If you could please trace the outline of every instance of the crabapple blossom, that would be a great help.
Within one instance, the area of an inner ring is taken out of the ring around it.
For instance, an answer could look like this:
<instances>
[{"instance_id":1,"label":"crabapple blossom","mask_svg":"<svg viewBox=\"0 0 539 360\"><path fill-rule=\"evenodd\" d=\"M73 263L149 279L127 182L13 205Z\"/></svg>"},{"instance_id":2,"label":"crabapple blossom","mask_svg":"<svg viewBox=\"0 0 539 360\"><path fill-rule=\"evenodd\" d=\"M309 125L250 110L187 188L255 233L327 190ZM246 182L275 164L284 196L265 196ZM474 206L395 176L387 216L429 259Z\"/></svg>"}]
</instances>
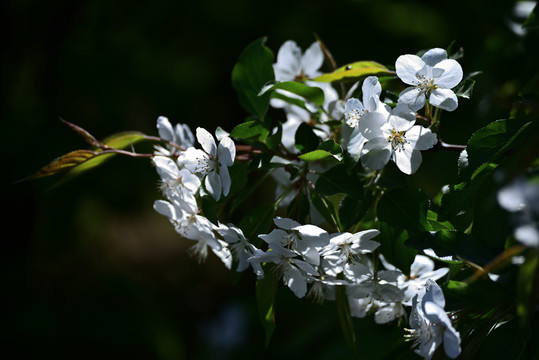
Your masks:
<instances>
[{"instance_id":1,"label":"crabapple blossom","mask_svg":"<svg viewBox=\"0 0 539 360\"><path fill-rule=\"evenodd\" d=\"M165 141L174 143L174 144L185 149L194 146L195 139L193 134L187 124L178 124L173 128L167 117L161 116L157 118L157 127L160 138ZM166 156L174 154L178 149L168 144L166 147L156 146L156 155L164 155Z\"/></svg>"},{"instance_id":2,"label":"crabapple blossom","mask_svg":"<svg viewBox=\"0 0 539 360\"><path fill-rule=\"evenodd\" d=\"M409 54L399 56L395 65L397 76L405 83L412 86L407 88L400 93L398 102L408 105L415 111L421 109L425 104L427 97L430 104L443 110L452 111L456 109L458 105L457 97L451 89L458 85L462 79L463 73L461 66L456 60L451 59L447 59L447 52L443 49L435 48L428 51L420 58L418 56Z\"/></svg>"},{"instance_id":3,"label":"crabapple blossom","mask_svg":"<svg viewBox=\"0 0 539 360\"><path fill-rule=\"evenodd\" d=\"M410 332L407 338L414 340L415 352L429 360L432 358L436 350L443 341L445 354L450 358L454 359L461 353L460 342L460 335L454 328L449 318L444 309L445 305L445 299L441 288L432 280L428 280L426 292L422 299L418 300L418 295L414 296L413 300L413 306L409 321L411 328L406 330Z\"/></svg>"},{"instance_id":4,"label":"crabapple blossom","mask_svg":"<svg viewBox=\"0 0 539 360\"><path fill-rule=\"evenodd\" d=\"M213 137L207 130L199 127L196 131L197 139L203 150L191 147L181 153L178 159L178 163L199 177L204 179L205 189L218 201L222 193L225 197L230 191L231 181L228 169L233 164L236 152L234 142L227 136L222 137L218 147Z\"/></svg>"},{"instance_id":5,"label":"crabapple blossom","mask_svg":"<svg viewBox=\"0 0 539 360\"><path fill-rule=\"evenodd\" d=\"M406 174L412 174L416 172L420 165L422 160L420 150L427 150L437 143L437 136L429 129L419 125L415 125L415 114L405 105L399 104L387 115L386 111L378 111L370 112L364 115L359 127L361 132L368 141L364 146L362 152L361 159L364 166L372 170L380 169L385 166L390 159L395 162L399 169Z\"/></svg>"}]
</instances>

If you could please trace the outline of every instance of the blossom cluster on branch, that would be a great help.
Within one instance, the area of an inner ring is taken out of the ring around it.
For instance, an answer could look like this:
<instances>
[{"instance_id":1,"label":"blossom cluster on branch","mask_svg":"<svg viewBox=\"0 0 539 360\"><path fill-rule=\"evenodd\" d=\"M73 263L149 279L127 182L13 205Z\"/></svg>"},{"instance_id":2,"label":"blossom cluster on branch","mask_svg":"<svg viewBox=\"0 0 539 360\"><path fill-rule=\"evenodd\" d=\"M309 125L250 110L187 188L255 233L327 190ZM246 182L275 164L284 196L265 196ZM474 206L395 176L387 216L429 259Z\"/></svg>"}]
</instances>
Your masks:
<instances>
[{"instance_id":1,"label":"blossom cluster on branch","mask_svg":"<svg viewBox=\"0 0 539 360\"><path fill-rule=\"evenodd\" d=\"M535 148L528 143L538 123L528 117L534 110L516 108L509 119L495 121L474 133L466 145L451 145L442 141L439 130L443 112L457 111L459 100L470 98L477 73L464 74L458 56L440 48L399 56L392 67L372 61L358 61L323 73L322 65L333 56L321 41L314 42L304 53L294 41L284 42L275 59L262 38L245 48L232 72L232 82L242 106L250 116L228 132L218 126L214 134L199 126L194 134L187 124L173 124L163 115L157 119L158 138L131 131L99 142L85 130L68 122L69 127L85 137L95 150L79 150L62 156L33 176L40 177L74 167L108 153L150 158L160 178L159 187L164 198L154 201L154 209L169 220L180 237L194 243L188 251L202 262L212 251L230 271L241 272L251 269L256 279L259 305L267 337L273 333L275 281L279 280L299 298L310 298L317 302L335 301L346 340L355 352L352 319L373 315L376 324L393 323L410 327L403 330L403 339L412 340L415 353L430 360L442 347L446 357L473 356L484 339L497 336L517 326L528 340L533 334L530 323L537 314L538 287L528 285L539 280L538 179L539 162L533 157ZM458 151L458 183L444 185L432 199L405 178L420 169L424 152ZM270 178L274 180L274 199L240 215L237 225L229 221L238 217L238 211ZM144 139L157 142L153 154L139 154L122 149ZM270 106L282 119L267 115Z\"/></svg>"}]
</instances>

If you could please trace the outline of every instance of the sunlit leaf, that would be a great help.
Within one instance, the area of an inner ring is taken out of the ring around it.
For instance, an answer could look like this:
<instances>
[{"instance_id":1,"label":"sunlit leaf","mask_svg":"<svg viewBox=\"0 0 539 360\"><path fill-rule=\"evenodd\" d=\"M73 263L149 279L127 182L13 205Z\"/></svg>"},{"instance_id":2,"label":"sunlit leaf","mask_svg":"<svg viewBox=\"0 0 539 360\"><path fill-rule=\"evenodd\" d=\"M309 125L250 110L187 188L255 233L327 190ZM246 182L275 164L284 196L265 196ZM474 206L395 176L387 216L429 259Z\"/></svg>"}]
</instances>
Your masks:
<instances>
[{"instance_id":1,"label":"sunlit leaf","mask_svg":"<svg viewBox=\"0 0 539 360\"><path fill-rule=\"evenodd\" d=\"M129 131L127 132L123 132L112 135L108 137L101 141L101 143L112 148L117 149L123 149L135 144L136 143L146 139L146 135L144 133L136 131Z\"/></svg>"},{"instance_id":2,"label":"sunlit leaf","mask_svg":"<svg viewBox=\"0 0 539 360\"><path fill-rule=\"evenodd\" d=\"M99 156L99 153L93 151L87 150L76 150L64 155L54 160L48 165L44 167L34 174L26 179L34 179L49 176L70 170L77 166L78 166L91 159Z\"/></svg>"},{"instance_id":3,"label":"sunlit leaf","mask_svg":"<svg viewBox=\"0 0 539 360\"><path fill-rule=\"evenodd\" d=\"M230 134L230 136L235 138L242 139L257 138L255 139L263 142L269 133L269 131L258 121L249 121L238 125L234 128Z\"/></svg>"},{"instance_id":4,"label":"sunlit leaf","mask_svg":"<svg viewBox=\"0 0 539 360\"><path fill-rule=\"evenodd\" d=\"M355 80L362 77L372 75L378 75L389 74L392 72L382 64L372 61L359 61L341 67L330 73L323 74L311 80L318 82L332 82L342 80Z\"/></svg>"}]
</instances>

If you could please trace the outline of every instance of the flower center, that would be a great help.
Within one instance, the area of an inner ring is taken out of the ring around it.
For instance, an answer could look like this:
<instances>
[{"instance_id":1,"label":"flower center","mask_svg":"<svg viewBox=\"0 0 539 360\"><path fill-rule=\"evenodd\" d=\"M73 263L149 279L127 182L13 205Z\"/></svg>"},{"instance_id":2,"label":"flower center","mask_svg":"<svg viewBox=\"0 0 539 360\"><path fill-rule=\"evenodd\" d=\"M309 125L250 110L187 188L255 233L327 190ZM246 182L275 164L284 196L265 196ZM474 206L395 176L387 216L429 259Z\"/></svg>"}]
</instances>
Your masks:
<instances>
[{"instance_id":1,"label":"flower center","mask_svg":"<svg viewBox=\"0 0 539 360\"><path fill-rule=\"evenodd\" d=\"M416 75L417 81L417 83L416 88L422 92L429 93L438 88L438 86L434 84L434 79L425 77L425 75Z\"/></svg>"},{"instance_id":2,"label":"flower center","mask_svg":"<svg viewBox=\"0 0 539 360\"><path fill-rule=\"evenodd\" d=\"M354 109L347 113L346 112L346 116L347 120L346 121L347 125L353 128L357 127L359 124L359 122L363 114L358 109Z\"/></svg>"},{"instance_id":3,"label":"flower center","mask_svg":"<svg viewBox=\"0 0 539 360\"><path fill-rule=\"evenodd\" d=\"M392 147L392 150L396 150L401 151L404 147L404 146L407 142L406 138L405 131L396 131L395 129L391 129L391 134L388 138L388 142L390 142Z\"/></svg>"}]
</instances>

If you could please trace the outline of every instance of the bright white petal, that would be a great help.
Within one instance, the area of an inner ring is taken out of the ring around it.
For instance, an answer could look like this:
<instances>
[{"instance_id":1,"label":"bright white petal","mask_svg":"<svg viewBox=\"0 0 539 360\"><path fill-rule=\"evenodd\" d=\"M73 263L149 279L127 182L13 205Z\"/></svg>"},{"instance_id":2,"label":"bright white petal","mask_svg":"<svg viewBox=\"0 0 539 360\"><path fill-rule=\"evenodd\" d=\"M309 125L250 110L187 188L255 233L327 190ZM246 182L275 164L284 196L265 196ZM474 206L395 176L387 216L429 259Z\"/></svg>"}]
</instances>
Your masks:
<instances>
[{"instance_id":1,"label":"bright white petal","mask_svg":"<svg viewBox=\"0 0 539 360\"><path fill-rule=\"evenodd\" d=\"M294 41L288 39L281 47L278 52L277 59L277 63L274 65L275 77L277 81L287 81L294 80L301 70L301 50Z\"/></svg>"},{"instance_id":2,"label":"bright white petal","mask_svg":"<svg viewBox=\"0 0 539 360\"><path fill-rule=\"evenodd\" d=\"M360 154L367 139L362 135L359 129L359 127L357 127L353 129L353 130L347 146L347 150L351 155L355 156Z\"/></svg>"},{"instance_id":3,"label":"bright white petal","mask_svg":"<svg viewBox=\"0 0 539 360\"><path fill-rule=\"evenodd\" d=\"M375 76L368 76L364 81L362 86L363 98L363 103L366 108L370 111L376 111L376 105L379 99L382 89L377 77Z\"/></svg>"},{"instance_id":4,"label":"bright white petal","mask_svg":"<svg viewBox=\"0 0 539 360\"><path fill-rule=\"evenodd\" d=\"M451 89L456 86L460 83L463 77L463 73L461 65L457 61L453 59L448 59L438 63L433 69L433 73L437 70L442 70L440 76L434 78L434 84L440 87L440 88Z\"/></svg>"},{"instance_id":5,"label":"bright white petal","mask_svg":"<svg viewBox=\"0 0 539 360\"><path fill-rule=\"evenodd\" d=\"M406 55L401 55L396 61L395 67L398 77L405 83L409 85L413 85L417 84L417 80L416 75L425 65L424 61L417 56L408 54Z\"/></svg>"},{"instance_id":6,"label":"bright white petal","mask_svg":"<svg viewBox=\"0 0 539 360\"><path fill-rule=\"evenodd\" d=\"M306 50L301 60L302 68L305 75L309 78L314 78L320 74L319 70L323 63L324 59L324 55L319 43L317 41L312 43L310 47Z\"/></svg>"},{"instance_id":7,"label":"bright white petal","mask_svg":"<svg viewBox=\"0 0 539 360\"><path fill-rule=\"evenodd\" d=\"M364 137L368 140L372 140L376 138L383 137L385 136L381 128L387 123L389 113L388 115L384 112L377 112L369 112L364 114L359 124L359 130Z\"/></svg>"},{"instance_id":8,"label":"bright white petal","mask_svg":"<svg viewBox=\"0 0 539 360\"><path fill-rule=\"evenodd\" d=\"M163 116L159 116L157 120L157 127L159 135L160 138L166 141L172 141L174 138L174 132L171 124L167 118Z\"/></svg>"},{"instance_id":9,"label":"bright white petal","mask_svg":"<svg viewBox=\"0 0 539 360\"><path fill-rule=\"evenodd\" d=\"M410 275L413 277L417 277L423 274L433 271L434 267L434 262L429 258L425 256L421 255L416 255L415 259L410 268Z\"/></svg>"},{"instance_id":10,"label":"bright white petal","mask_svg":"<svg viewBox=\"0 0 539 360\"><path fill-rule=\"evenodd\" d=\"M420 151L414 150L410 148L405 146L402 150L394 151L394 160L400 170L404 173L409 175L415 173L419 167L422 161L422 156Z\"/></svg>"},{"instance_id":11,"label":"bright white petal","mask_svg":"<svg viewBox=\"0 0 539 360\"><path fill-rule=\"evenodd\" d=\"M158 173L163 180L174 180L178 177L179 173L179 169L174 160L168 157L162 156L154 156L152 159Z\"/></svg>"},{"instance_id":12,"label":"bright white petal","mask_svg":"<svg viewBox=\"0 0 539 360\"><path fill-rule=\"evenodd\" d=\"M215 141L212 135L208 131L203 128L198 127L196 130L196 134L198 142L200 143L202 147L205 152L214 157L217 153L217 149Z\"/></svg>"},{"instance_id":13,"label":"bright white petal","mask_svg":"<svg viewBox=\"0 0 539 360\"><path fill-rule=\"evenodd\" d=\"M153 208L160 214L167 217L168 218L174 220L178 219L178 216L175 208L172 204L167 201L161 200L156 200L154 203Z\"/></svg>"},{"instance_id":14,"label":"bright white petal","mask_svg":"<svg viewBox=\"0 0 539 360\"><path fill-rule=\"evenodd\" d=\"M447 111L454 111L458 106L458 100L456 94L452 90L439 88L432 91L432 92L429 98L429 103L436 107L440 108Z\"/></svg>"}]
</instances>

